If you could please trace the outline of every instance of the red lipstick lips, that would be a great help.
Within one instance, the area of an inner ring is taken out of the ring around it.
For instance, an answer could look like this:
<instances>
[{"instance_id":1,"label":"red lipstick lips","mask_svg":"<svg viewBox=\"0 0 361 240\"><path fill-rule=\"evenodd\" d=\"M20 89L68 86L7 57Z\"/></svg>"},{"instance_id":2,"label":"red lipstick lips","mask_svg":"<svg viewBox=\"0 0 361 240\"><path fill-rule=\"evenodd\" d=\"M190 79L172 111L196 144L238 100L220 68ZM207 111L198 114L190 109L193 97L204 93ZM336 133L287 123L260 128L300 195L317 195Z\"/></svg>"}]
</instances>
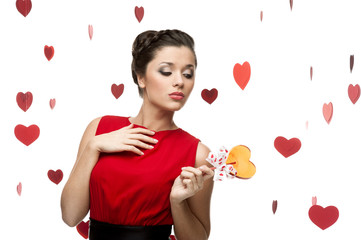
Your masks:
<instances>
[{"instance_id":1,"label":"red lipstick lips","mask_svg":"<svg viewBox=\"0 0 361 240\"><path fill-rule=\"evenodd\" d=\"M181 92L174 92L168 95L171 97L171 98L176 100L180 100L184 98L184 94Z\"/></svg>"}]
</instances>

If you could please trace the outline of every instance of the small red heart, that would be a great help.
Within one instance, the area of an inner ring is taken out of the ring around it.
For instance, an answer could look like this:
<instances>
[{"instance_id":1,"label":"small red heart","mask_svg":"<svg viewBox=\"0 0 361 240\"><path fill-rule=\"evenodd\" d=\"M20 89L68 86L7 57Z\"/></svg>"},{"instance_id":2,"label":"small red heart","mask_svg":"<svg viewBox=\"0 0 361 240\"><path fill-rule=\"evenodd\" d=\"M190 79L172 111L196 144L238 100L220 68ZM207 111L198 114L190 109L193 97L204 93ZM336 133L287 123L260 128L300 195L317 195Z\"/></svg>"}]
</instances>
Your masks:
<instances>
[{"instance_id":1,"label":"small red heart","mask_svg":"<svg viewBox=\"0 0 361 240\"><path fill-rule=\"evenodd\" d=\"M238 64L240 63L235 64L233 71L234 78L236 82L240 87L243 91L244 90L248 83L250 79L251 71L250 65L248 62L244 62L243 65Z\"/></svg>"},{"instance_id":2,"label":"small red heart","mask_svg":"<svg viewBox=\"0 0 361 240\"><path fill-rule=\"evenodd\" d=\"M25 17L28 15L32 7L32 3L31 0L17 0L16 3L17 10Z\"/></svg>"},{"instance_id":3,"label":"small red heart","mask_svg":"<svg viewBox=\"0 0 361 240\"><path fill-rule=\"evenodd\" d=\"M20 181L19 184L17 186L17 192L19 196L21 196L22 188L22 184Z\"/></svg>"},{"instance_id":4,"label":"small red heart","mask_svg":"<svg viewBox=\"0 0 361 240\"><path fill-rule=\"evenodd\" d=\"M170 235L170 240L176 240L176 239L174 235Z\"/></svg>"},{"instance_id":5,"label":"small red heart","mask_svg":"<svg viewBox=\"0 0 361 240\"><path fill-rule=\"evenodd\" d=\"M143 18L144 14L144 9L143 7L139 7L139 9L136 5L135 10L135 15L139 23L140 23Z\"/></svg>"},{"instance_id":6,"label":"small red heart","mask_svg":"<svg viewBox=\"0 0 361 240\"><path fill-rule=\"evenodd\" d=\"M301 147L301 141L297 138L293 138L289 140L288 140L285 138L280 136L276 138L274 142L274 145L277 151L279 152L286 158L298 152Z\"/></svg>"},{"instance_id":7,"label":"small red heart","mask_svg":"<svg viewBox=\"0 0 361 240\"><path fill-rule=\"evenodd\" d=\"M45 55L49 62L53 57L54 55L54 50L53 46L50 46L50 47L46 45L45 44L44 51Z\"/></svg>"},{"instance_id":8,"label":"small red heart","mask_svg":"<svg viewBox=\"0 0 361 240\"><path fill-rule=\"evenodd\" d=\"M326 102L323 106L323 115L327 123L329 124L332 118L333 114L333 105L331 101L329 104L326 104Z\"/></svg>"},{"instance_id":9,"label":"small red heart","mask_svg":"<svg viewBox=\"0 0 361 240\"><path fill-rule=\"evenodd\" d=\"M31 105L33 100L33 96L31 92L26 92L25 94L21 92L20 91L17 95L16 100L19 107L25 112L29 109Z\"/></svg>"},{"instance_id":10,"label":"small red heart","mask_svg":"<svg viewBox=\"0 0 361 240\"><path fill-rule=\"evenodd\" d=\"M360 96L360 87L357 83L354 87L351 83L348 88L348 94L350 99L353 104L355 104L358 100Z\"/></svg>"},{"instance_id":11,"label":"small red heart","mask_svg":"<svg viewBox=\"0 0 361 240\"><path fill-rule=\"evenodd\" d=\"M39 136L40 134L40 130L38 126L36 125L32 125L28 127L26 127L23 125L20 124L16 126L14 130L15 135L18 140L27 146L28 146L34 142Z\"/></svg>"},{"instance_id":12,"label":"small red heart","mask_svg":"<svg viewBox=\"0 0 361 240\"><path fill-rule=\"evenodd\" d=\"M56 100L54 99L50 99L50 103L49 101L50 107L52 109L54 109L56 102Z\"/></svg>"},{"instance_id":13,"label":"small red heart","mask_svg":"<svg viewBox=\"0 0 361 240\"><path fill-rule=\"evenodd\" d=\"M48 178L53 182L56 184L59 184L63 178L63 173L59 168L57 171L51 170L49 170L47 174L48 174Z\"/></svg>"},{"instance_id":14,"label":"small red heart","mask_svg":"<svg viewBox=\"0 0 361 240\"><path fill-rule=\"evenodd\" d=\"M88 239L89 227L89 220L86 222L83 221L78 224L77 227L76 226L78 232L83 238Z\"/></svg>"},{"instance_id":15,"label":"small red heart","mask_svg":"<svg viewBox=\"0 0 361 240\"><path fill-rule=\"evenodd\" d=\"M262 23L263 17L263 11L261 11L260 14L260 19Z\"/></svg>"},{"instance_id":16,"label":"small red heart","mask_svg":"<svg viewBox=\"0 0 361 240\"><path fill-rule=\"evenodd\" d=\"M319 205L313 205L309 210L308 215L309 213L309 217L314 224L319 227L323 230L331 226L337 221L339 216L339 212L337 208L333 206L329 206L325 208Z\"/></svg>"},{"instance_id":17,"label":"small red heart","mask_svg":"<svg viewBox=\"0 0 361 240\"><path fill-rule=\"evenodd\" d=\"M111 91L115 98L117 99L123 94L124 88L124 84L118 84L120 85L112 84L111 89Z\"/></svg>"},{"instance_id":18,"label":"small red heart","mask_svg":"<svg viewBox=\"0 0 361 240\"><path fill-rule=\"evenodd\" d=\"M272 206L272 210L274 214L275 214L275 213L277 209L277 204L278 204L277 200L273 200Z\"/></svg>"},{"instance_id":19,"label":"small red heart","mask_svg":"<svg viewBox=\"0 0 361 240\"><path fill-rule=\"evenodd\" d=\"M92 40L93 34L93 26L92 25L88 25L88 31L90 39L91 40Z\"/></svg>"},{"instance_id":20,"label":"small red heart","mask_svg":"<svg viewBox=\"0 0 361 240\"><path fill-rule=\"evenodd\" d=\"M312 198L312 205L316 205L317 203L317 197L315 196L313 197Z\"/></svg>"},{"instance_id":21,"label":"small red heart","mask_svg":"<svg viewBox=\"0 0 361 240\"><path fill-rule=\"evenodd\" d=\"M201 93L201 95L203 99L204 100L208 103L211 104L215 101L218 95L218 90L214 88L209 91L208 89L203 89Z\"/></svg>"}]
</instances>

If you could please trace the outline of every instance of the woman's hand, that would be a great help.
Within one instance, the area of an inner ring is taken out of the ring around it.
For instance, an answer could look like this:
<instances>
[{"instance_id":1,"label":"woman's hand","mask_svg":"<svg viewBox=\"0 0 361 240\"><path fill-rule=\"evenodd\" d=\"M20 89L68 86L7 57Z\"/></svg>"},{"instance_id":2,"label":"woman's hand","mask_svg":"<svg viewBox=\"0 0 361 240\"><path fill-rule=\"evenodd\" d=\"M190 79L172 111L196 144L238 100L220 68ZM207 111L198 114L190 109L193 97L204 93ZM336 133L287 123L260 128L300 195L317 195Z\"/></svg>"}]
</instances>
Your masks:
<instances>
[{"instance_id":1,"label":"woman's hand","mask_svg":"<svg viewBox=\"0 0 361 240\"><path fill-rule=\"evenodd\" d=\"M155 134L155 132L148 129L142 128L132 128L134 123L115 131L108 133L94 136L90 144L93 144L93 146L97 151L107 153L119 152L126 151L130 151L135 153L139 155L144 155L140 148L147 149L153 149L152 143L153 145L159 141L146 135L151 135L151 136Z\"/></svg>"},{"instance_id":2,"label":"woman's hand","mask_svg":"<svg viewBox=\"0 0 361 240\"><path fill-rule=\"evenodd\" d=\"M175 179L170 195L170 200L175 203L180 203L186 199L193 196L203 188L204 181L205 181L213 177L214 173L207 165L203 165L198 168L190 167L183 167L180 175Z\"/></svg>"}]
</instances>

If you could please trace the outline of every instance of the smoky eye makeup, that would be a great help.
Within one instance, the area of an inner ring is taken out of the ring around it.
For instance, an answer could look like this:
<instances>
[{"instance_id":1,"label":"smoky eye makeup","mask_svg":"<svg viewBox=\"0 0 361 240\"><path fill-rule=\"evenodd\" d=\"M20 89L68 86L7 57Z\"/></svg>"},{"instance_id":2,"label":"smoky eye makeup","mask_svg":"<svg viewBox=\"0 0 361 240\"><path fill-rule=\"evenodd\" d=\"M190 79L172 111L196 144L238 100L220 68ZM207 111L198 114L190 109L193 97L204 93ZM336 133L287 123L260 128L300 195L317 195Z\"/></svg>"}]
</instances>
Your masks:
<instances>
[{"instance_id":1,"label":"smoky eye makeup","mask_svg":"<svg viewBox=\"0 0 361 240\"><path fill-rule=\"evenodd\" d=\"M191 79L192 78L194 74L193 70L188 70L190 71L185 71L183 74L186 78Z\"/></svg>"},{"instance_id":2,"label":"smoky eye makeup","mask_svg":"<svg viewBox=\"0 0 361 240\"><path fill-rule=\"evenodd\" d=\"M159 73L165 76L170 76L172 74L171 71L163 69L161 69L160 68Z\"/></svg>"}]
</instances>

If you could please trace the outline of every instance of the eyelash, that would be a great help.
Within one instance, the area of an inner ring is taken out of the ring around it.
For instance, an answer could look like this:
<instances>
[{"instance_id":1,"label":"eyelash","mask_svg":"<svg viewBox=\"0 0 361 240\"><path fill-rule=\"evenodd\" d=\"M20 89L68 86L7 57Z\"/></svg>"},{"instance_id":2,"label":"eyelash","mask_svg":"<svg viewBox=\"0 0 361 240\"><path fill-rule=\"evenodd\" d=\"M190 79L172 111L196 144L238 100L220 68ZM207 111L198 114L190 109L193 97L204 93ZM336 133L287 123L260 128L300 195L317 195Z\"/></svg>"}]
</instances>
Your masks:
<instances>
[{"instance_id":1,"label":"eyelash","mask_svg":"<svg viewBox=\"0 0 361 240\"><path fill-rule=\"evenodd\" d=\"M166 76L170 76L172 73L171 72L167 72L159 71L162 75ZM187 79L191 79L193 76L193 74L183 74Z\"/></svg>"}]
</instances>

